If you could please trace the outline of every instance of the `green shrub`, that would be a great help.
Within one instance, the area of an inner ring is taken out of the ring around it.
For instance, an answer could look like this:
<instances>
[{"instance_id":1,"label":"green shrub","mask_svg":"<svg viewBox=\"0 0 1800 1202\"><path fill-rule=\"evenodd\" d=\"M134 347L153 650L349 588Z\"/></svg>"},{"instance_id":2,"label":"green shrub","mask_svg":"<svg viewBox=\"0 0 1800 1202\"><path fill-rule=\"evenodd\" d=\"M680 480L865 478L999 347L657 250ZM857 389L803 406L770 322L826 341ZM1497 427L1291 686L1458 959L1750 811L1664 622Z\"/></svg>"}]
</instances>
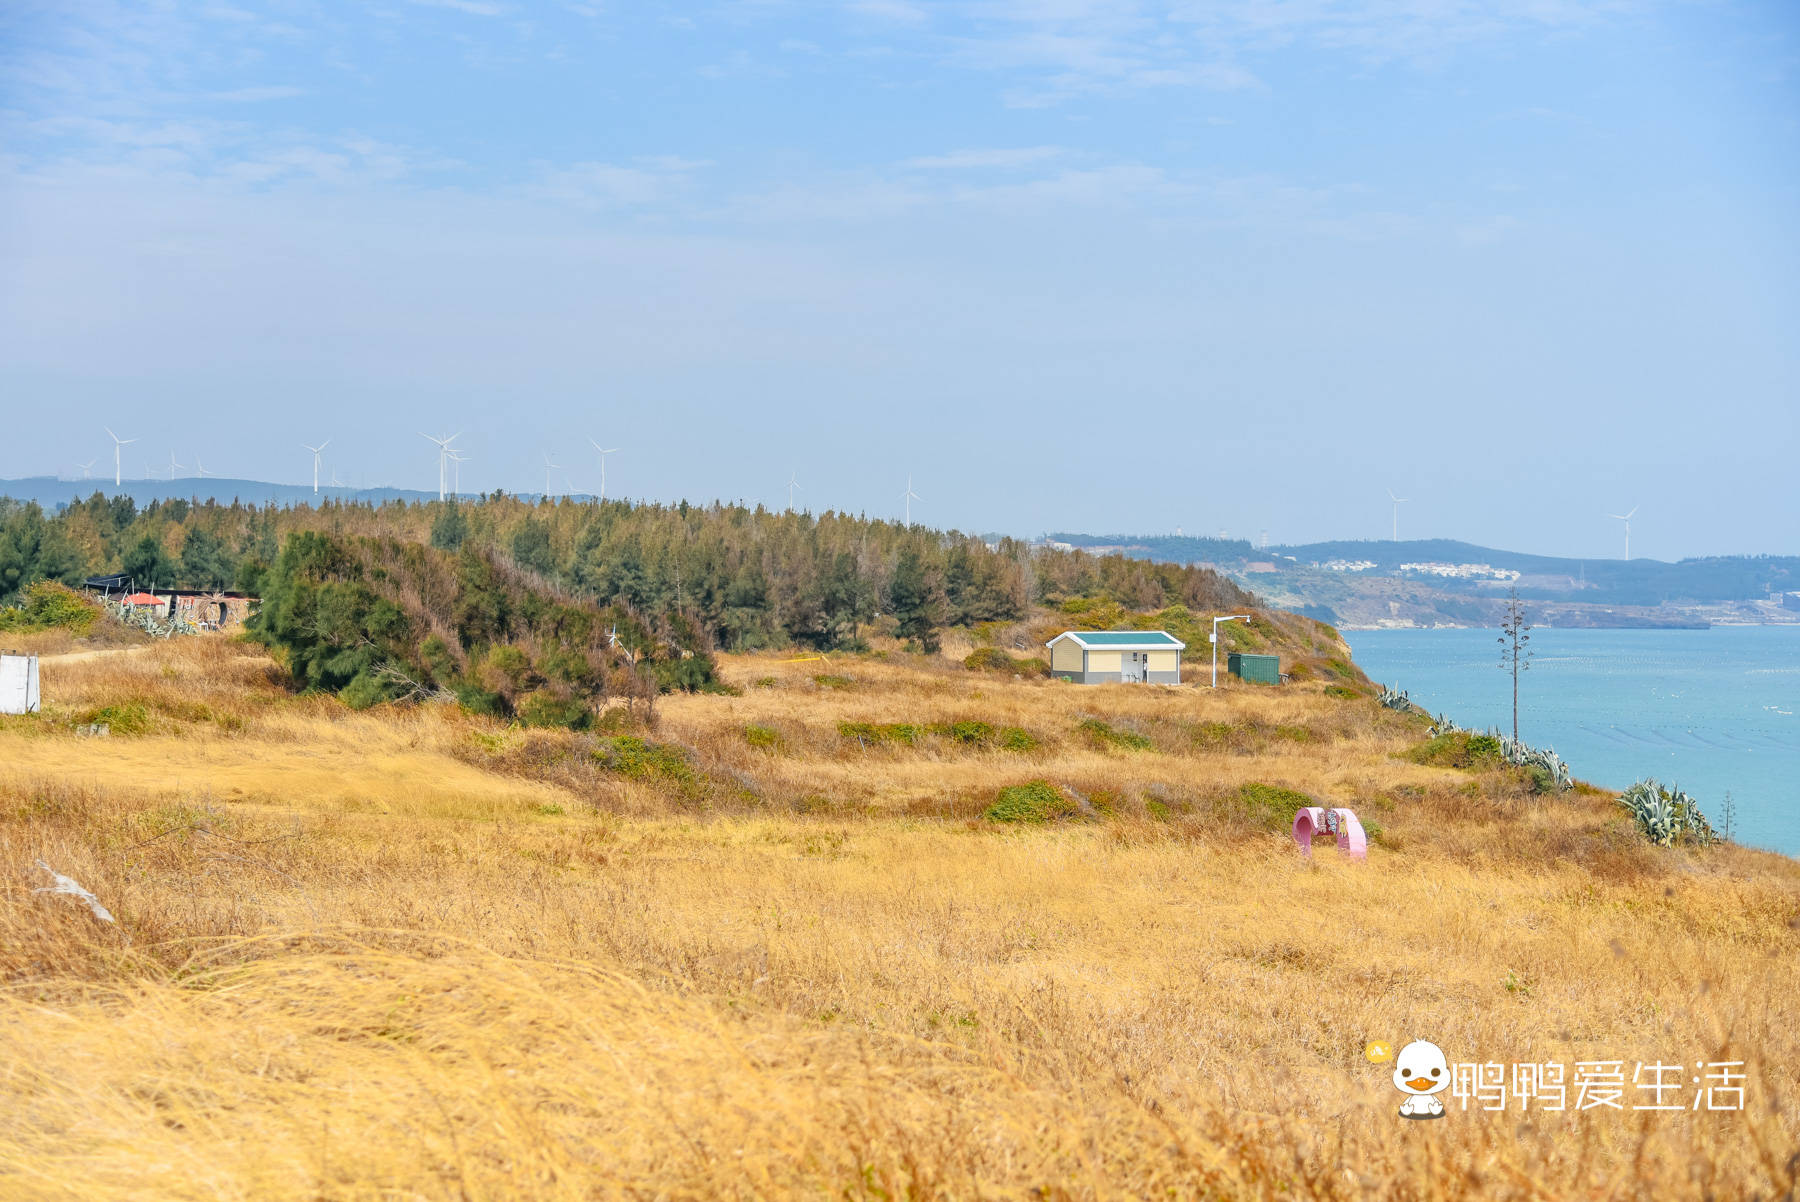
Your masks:
<instances>
[{"instance_id":1,"label":"green shrub","mask_svg":"<svg viewBox=\"0 0 1800 1202\"><path fill-rule=\"evenodd\" d=\"M1131 731L1116 729L1099 718L1088 718L1078 723L1077 730L1098 747L1116 747L1128 750L1147 750L1154 747L1154 742L1147 736Z\"/></svg>"},{"instance_id":2,"label":"green shrub","mask_svg":"<svg viewBox=\"0 0 1800 1202\"><path fill-rule=\"evenodd\" d=\"M1020 785L1010 786L1000 789L993 804L984 813L989 821L1012 823L1039 823L1071 817L1079 812L1077 807L1055 786L1044 780L1038 779Z\"/></svg>"},{"instance_id":3,"label":"green shrub","mask_svg":"<svg viewBox=\"0 0 1800 1202\"><path fill-rule=\"evenodd\" d=\"M1503 759L1503 750L1499 739L1491 735L1475 734L1468 736L1467 751L1470 758L1478 762L1498 761Z\"/></svg>"},{"instance_id":4,"label":"green shrub","mask_svg":"<svg viewBox=\"0 0 1800 1202\"><path fill-rule=\"evenodd\" d=\"M447 681L455 679L459 673L455 657L448 644L438 634L431 634L420 643L420 659L434 678L441 681Z\"/></svg>"},{"instance_id":5,"label":"green shrub","mask_svg":"<svg viewBox=\"0 0 1800 1202\"><path fill-rule=\"evenodd\" d=\"M838 689L847 689L853 687L854 681L848 676L836 674L820 674L813 677L814 682L821 688Z\"/></svg>"},{"instance_id":6,"label":"green shrub","mask_svg":"<svg viewBox=\"0 0 1800 1202\"><path fill-rule=\"evenodd\" d=\"M997 745L1001 750L1020 753L1033 751L1041 745L1040 740L1021 727L1010 726L1002 728L998 733Z\"/></svg>"},{"instance_id":7,"label":"green shrub","mask_svg":"<svg viewBox=\"0 0 1800 1202\"><path fill-rule=\"evenodd\" d=\"M0 608L0 631L21 632L39 631L60 628L77 635L86 634L104 612L102 606L85 595L54 581L40 580L23 589L22 603L17 608Z\"/></svg>"},{"instance_id":8,"label":"green shrub","mask_svg":"<svg viewBox=\"0 0 1800 1202\"><path fill-rule=\"evenodd\" d=\"M77 716L76 721L77 725L106 724L111 735L141 735L149 732L151 721L150 707L142 701L128 701L88 710Z\"/></svg>"},{"instance_id":9,"label":"green shrub","mask_svg":"<svg viewBox=\"0 0 1800 1202\"><path fill-rule=\"evenodd\" d=\"M354 677L338 694L339 698L353 710L363 710L391 700L393 696L389 686L368 672L363 672Z\"/></svg>"},{"instance_id":10,"label":"green shrub","mask_svg":"<svg viewBox=\"0 0 1800 1202\"><path fill-rule=\"evenodd\" d=\"M765 676L759 678L753 682L753 687L761 689L771 689L776 687L777 681L775 677L771 676Z\"/></svg>"},{"instance_id":11,"label":"green shrub","mask_svg":"<svg viewBox=\"0 0 1800 1202\"><path fill-rule=\"evenodd\" d=\"M1327 687L1324 691L1327 696L1342 700L1356 700L1364 695L1357 690L1347 686L1334 684Z\"/></svg>"},{"instance_id":12,"label":"green shrub","mask_svg":"<svg viewBox=\"0 0 1800 1202\"><path fill-rule=\"evenodd\" d=\"M1279 786L1256 782L1243 784L1238 791L1237 798L1251 817L1271 830L1290 830L1298 810L1317 804L1309 795Z\"/></svg>"},{"instance_id":13,"label":"green shrub","mask_svg":"<svg viewBox=\"0 0 1800 1202\"><path fill-rule=\"evenodd\" d=\"M838 723L838 730L841 736L847 739L855 739L865 744L901 743L909 746L917 744L925 733L922 727L906 723L879 724L863 722L846 722Z\"/></svg>"},{"instance_id":14,"label":"green shrub","mask_svg":"<svg viewBox=\"0 0 1800 1202\"><path fill-rule=\"evenodd\" d=\"M1230 746L1234 741L1239 729L1230 723L1218 721L1196 723L1192 729L1191 737L1196 746L1204 750L1218 750Z\"/></svg>"},{"instance_id":15,"label":"green shrub","mask_svg":"<svg viewBox=\"0 0 1800 1202\"><path fill-rule=\"evenodd\" d=\"M722 688L715 679L715 666L710 657L689 655L652 662L652 672L662 692L699 692L716 693L729 690Z\"/></svg>"},{"instance_id":16,"label":"green shrub","mask_svg":"<svg viewBox=\"0 0 1800 1202\"><path fill-rule=\"evenodd\" d=\"M966 720L933 727L933 732L948 738L953 742L965 745L985 746L993 741L996 732L993 726L982 721Z\"/></svg>"},{"instance_id":17,"label":"green shrub","mask_svg":"<svg viewBox=\"0 0 1800 1202\"><path fill-rule=\"evenodd\" d=\"M453 690L462 707L472 713L497 718L511 717L512 710L504 697L498 693L487 690L472 682L466 681L457 684Z\"/></svg>"},{"instance_id":18,"label":"green shrub","mask_svg":"<svg viewBox=\"0 0 1800 1202\"><path fill-rule=\"evenodd\" d=\"M750 747L766 750L777 750L783 742L780 732L771 727L751 723L744 728L744 737Z\"/></svg>"},{"instance_id":19,"label":"green shrub","mask_svg":"<svg viewBox=\"0 0 1800 1202\"><path fill-rule=\"evenodd\" d=\"M1049 661L1038 657L1014 658L999 648L985 647L973 652L962 661L967 669L981 671L1006 672L1029 677L1041 677L1050 675Z\"/></svg>"},{"instance_id":20,"label":"green shrub","mask_svg":"<svg viewBox=\"0 0 1800 1202\"><path fill-rule=\"evenodd\" d=\"M1494 736L1459 730L1440 734L1406 753L1408 759L1421 764L1475 771L1502 766L1504 762L1500 741Z\"/></svg>"},{"instance_id":21,"label":"green shrub","mask_svg":"<svg viewBox=\"0 0 1800 1202\"><path fill-rule=\"evenodd\" d=\"M602 710L597 717L594 726L594 732L605 735L629 734L637 729L638 723L630 708L625 705L612 705Z\"/></svg>"},{"instance_id":22,"label":"green shrub","mask_svg":"<svg viewBox=\"0 0 1800 1202\"><path fill-rule=\"evenodd\" d=\"M497 644L489 649L476 670L481 681L489 689L511 698L526 690L532 681L533 674L530 660L520 648L507 644Z\"/></svg>"},{"instance_id":23,"label":"green shrub","mask_svg":"<svg viewBox=\"0 0 1800 1202\"><path fill-rule=\"evenodd\" d=\"M550 679L589 690L600 680L600 674L584 653L577 648L552 648L538 659L538 668Z\"/></svg>"},{"instance_id":24,"label":"green shrub","mask_svg":"<svg viewBox=\"0 0 1800 1202\"><path fill-rule=\"evenodd\" d=\"M591 726L593 718L592 709L583 699L547 690L540 690L525 697L518 707L519 718L528 726L581 730Z\"/></svg>"},{"instance_id":25,"label":"green shrub","mask_svg":"<svg viewBox=\"0 0 1800 1202\"><path fill-rule=\"evenodd\" d=\"M630 778L666 782L690 789L699 784L699 777L687 756L680 748L651 742L631 734L598 738L592 756L604 769Z\"/></svg>"}]
</instances>

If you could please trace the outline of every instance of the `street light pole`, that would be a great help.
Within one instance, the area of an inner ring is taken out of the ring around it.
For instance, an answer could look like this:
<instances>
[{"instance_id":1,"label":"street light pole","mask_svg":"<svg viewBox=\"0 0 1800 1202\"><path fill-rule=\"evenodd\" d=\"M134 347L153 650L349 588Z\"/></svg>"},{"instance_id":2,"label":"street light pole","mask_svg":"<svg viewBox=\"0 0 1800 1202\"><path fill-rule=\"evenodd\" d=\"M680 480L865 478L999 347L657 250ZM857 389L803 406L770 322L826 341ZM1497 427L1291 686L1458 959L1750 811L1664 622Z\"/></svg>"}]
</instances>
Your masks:
<instances>
[{"instance_id":1,"label":"street light pole","mask_svg":"<svg viewBox=\"0 0 1800 1202\"><path fill-rule=\"evenodd\" d=\"M1215 617L1212 621L1212 629L1210 637L1212 655L1211 686L1215 690L1217 686L1217 650L1219 638L1218 629L1220 623L1236 620L1250 621L1251 615L1231 615Z\"/></svg>"}]
</instances>

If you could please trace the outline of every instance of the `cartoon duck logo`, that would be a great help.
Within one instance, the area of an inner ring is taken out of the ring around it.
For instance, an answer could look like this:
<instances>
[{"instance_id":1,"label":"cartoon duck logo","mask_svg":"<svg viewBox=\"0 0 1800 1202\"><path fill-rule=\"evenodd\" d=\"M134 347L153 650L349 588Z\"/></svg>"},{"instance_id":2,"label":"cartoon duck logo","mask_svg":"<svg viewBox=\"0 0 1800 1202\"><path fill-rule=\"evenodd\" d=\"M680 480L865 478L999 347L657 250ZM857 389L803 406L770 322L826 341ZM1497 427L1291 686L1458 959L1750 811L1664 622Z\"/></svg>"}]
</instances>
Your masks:
<instances>
[{"instance_id":1,"label":"cartoon duck logo","mask_svg":"<svg viewBox=\"0 0 1800 1202\"><path fill-rule=\"evenodd\" d=\"M1398 1055L1393 1076L1394 1085L1407 1097L1398 1110L1400 1117L1418 1120L1443 1118L1445 1112L1443 1105L1434 1095L1450 1083L1449 1066L1443 1053L1433 1042L1415 1041L1405 1046Z\"/></svg>"}]
</instances>

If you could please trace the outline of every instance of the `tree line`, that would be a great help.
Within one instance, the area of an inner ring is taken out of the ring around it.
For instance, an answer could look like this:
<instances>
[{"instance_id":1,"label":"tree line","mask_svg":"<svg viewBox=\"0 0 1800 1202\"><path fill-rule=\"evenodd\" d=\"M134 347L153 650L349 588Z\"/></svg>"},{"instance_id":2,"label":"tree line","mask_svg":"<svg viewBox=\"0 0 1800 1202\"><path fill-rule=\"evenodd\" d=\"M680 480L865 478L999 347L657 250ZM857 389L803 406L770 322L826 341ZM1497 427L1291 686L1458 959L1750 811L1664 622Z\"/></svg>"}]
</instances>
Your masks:
<instances>
[{"instance_id":1,"label":"tree line","mask_svg":"<svg viewBox=\"0 0 1800 1202\"><path fill-rule=\"evenodd\" d=\"M772 647L855 648L874 625L930 650L944 627L1018 621L1036 606L1081 597L1109 600L1136 611L1181 604L1200 611L1244 607L1254 598L1212 570L1050 548L1015 539L980 537L834 512L816 515L716 503L708 505L575 501L532 503L498 493L472 502L338 502L288 507L168 500L138 508L130 498L96 493L50 514L35 504L0 499L0 604L14 604L24 586L43 578L76 585L88 577L124 573L137 587L231 590L262 596L288 539L300 533L428 547L455 557L467 550L506 574L519 573L561 596L634 614L653 625L674 614L693 627L695 644L735 651Z\"/></svg>"}]
</instances>

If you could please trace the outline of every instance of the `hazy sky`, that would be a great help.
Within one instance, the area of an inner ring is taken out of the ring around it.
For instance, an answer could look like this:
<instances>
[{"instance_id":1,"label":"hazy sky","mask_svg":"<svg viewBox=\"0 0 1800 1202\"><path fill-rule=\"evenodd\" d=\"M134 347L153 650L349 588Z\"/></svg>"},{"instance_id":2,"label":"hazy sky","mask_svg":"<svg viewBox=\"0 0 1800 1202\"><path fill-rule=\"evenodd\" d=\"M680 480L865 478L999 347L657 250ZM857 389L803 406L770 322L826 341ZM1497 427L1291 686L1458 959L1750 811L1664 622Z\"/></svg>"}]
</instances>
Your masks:
<instances>
[{"instance_id":1,"label":"hazy sky","mask_svg":"<svg viewBox=\"0 0 1800 1202\"><path fill-rule=\"evenodd\" d=\"M176 455L226 475L305 480L313 441L345 481L435 487L435 452L417 431L465 431L464 488L541 489L545 451L559 457L558 486L595 487L590 435L611 446L610 491L657 498L784 500L794 470L806 505L895 515L910 472L916 520L974 530L1217 533L1287 541L1388 535L1388 487L1406 497L1401 531L1582 556L1619 553L1618 513L1638 504L1631 547L1642 556L1800 549L1800 6L1790 3L1527 0L1005 0L532 5L501 0L116 4L27 1L0 10L0 477L53 472L112 452L102 424L128 437L127 475Z\"/></svg>"}]
</instances>

